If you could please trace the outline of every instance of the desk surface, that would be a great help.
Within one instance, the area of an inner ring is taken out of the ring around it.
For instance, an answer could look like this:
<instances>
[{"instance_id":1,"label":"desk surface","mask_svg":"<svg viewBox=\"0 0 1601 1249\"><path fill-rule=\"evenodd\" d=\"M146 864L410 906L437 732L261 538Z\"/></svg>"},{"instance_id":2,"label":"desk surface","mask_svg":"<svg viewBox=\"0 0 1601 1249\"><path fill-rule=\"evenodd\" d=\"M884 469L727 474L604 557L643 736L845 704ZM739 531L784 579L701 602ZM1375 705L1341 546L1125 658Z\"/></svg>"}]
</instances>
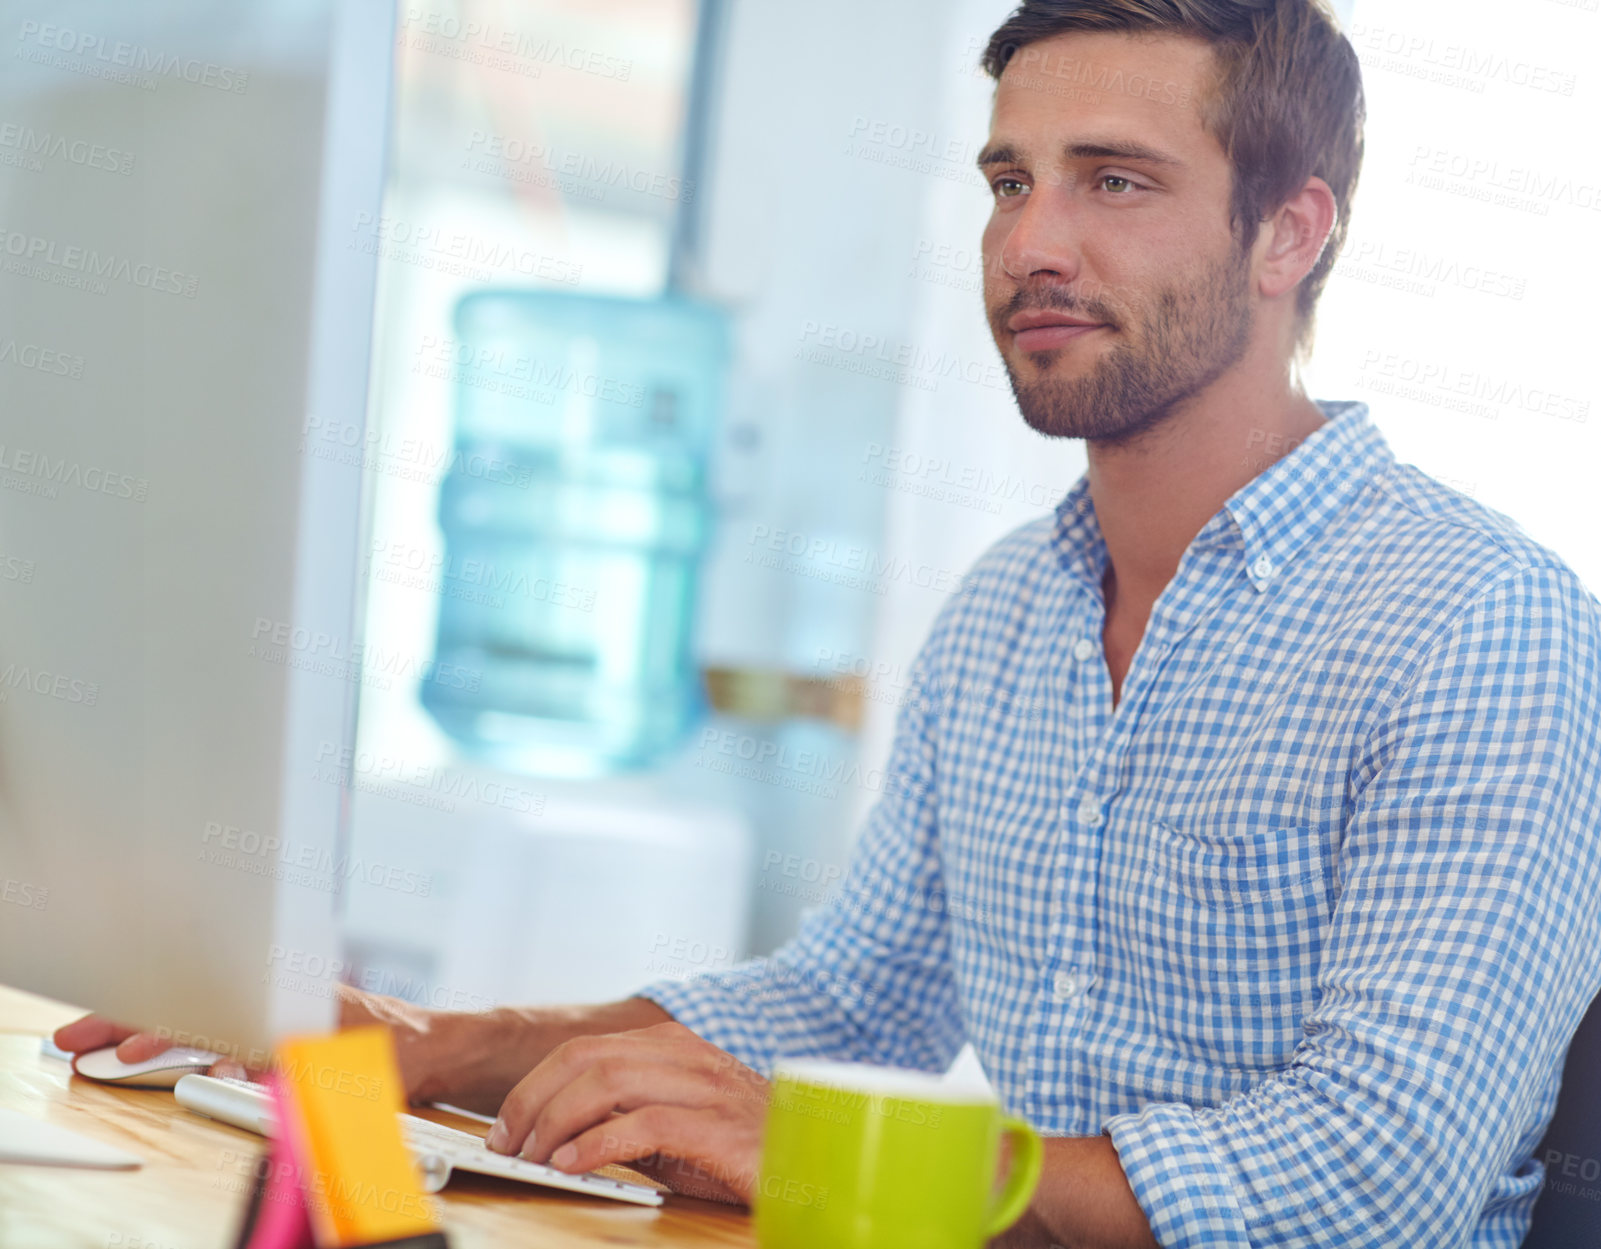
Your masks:
<instances>
[{"instance_id":1,"label":"desk surface","mask_svg":"<svg viewBox=\"0 0 1601 1249\"><path fill-rule=\"evenodd\" d=\"M236 1233L251 1165L263 1145L257 1136L184 1111L167 1091L114 1088L74 1077L64 1062L41 1055L39 1037L84 1012L0 985L0 1106L53 1122L142 1156L145 1166L118 1172L0 1164L0 1244L9 1249L117 1249L228 1249ZM750 1220L744 1210L673 1195L660 1208L642 1208L481 1177L457 1176L439 1196L442 1220L454 1249L515 1245L538 1249L599 1244L629 1246L755 1246ZM483 1126L442 1113L426 1112L431 1117L480 1134Z\"/></svg>"}]
</instances>

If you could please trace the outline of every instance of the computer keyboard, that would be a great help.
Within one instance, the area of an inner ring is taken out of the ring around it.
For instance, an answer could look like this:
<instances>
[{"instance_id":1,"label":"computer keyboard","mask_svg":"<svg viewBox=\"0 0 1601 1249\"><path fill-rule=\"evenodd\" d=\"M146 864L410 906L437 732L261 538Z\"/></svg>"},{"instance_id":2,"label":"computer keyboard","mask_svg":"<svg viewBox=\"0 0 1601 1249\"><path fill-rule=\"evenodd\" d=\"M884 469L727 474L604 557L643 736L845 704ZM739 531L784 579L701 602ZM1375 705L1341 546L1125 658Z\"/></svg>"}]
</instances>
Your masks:
<instances>
[{"instance_id":1,"label":"computer keyboard","mask_svg":"<svg viewBox=\"0 0 1601 1249\"><path fill-rule=\"evenodd\" d=\"M642 1205L662 1205L662 1194L651 1187L624 1182L594 1173L575 1175L519 1158L492 1152L478 1136L408 1114L399 1115L404 1135L421 1172L425 1189L431 1193L442 1189L456 1169ZM177 1099L186 1109L262 1135L271 1135L274 1127L271 1095L265 1086L240 1080L193 1074L182 1077L173 1090Z\"/></svg>"}]
</instances>

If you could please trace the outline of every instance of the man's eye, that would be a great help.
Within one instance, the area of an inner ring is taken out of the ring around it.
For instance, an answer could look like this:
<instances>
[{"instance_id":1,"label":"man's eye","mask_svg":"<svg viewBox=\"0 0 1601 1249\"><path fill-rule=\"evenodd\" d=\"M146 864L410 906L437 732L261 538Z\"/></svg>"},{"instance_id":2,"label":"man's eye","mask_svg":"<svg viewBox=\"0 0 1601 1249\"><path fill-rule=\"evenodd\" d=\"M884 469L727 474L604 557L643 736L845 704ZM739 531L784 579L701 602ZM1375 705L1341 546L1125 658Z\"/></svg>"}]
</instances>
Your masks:
<instances>
[{"instance_id":1,"label":"man's eye","mask_svg":"<svg viewBox=\"0 0 1601 1249\"><path fill-rule=\"evenodd\" d=\"M1027 189L1027 185L1021 179L1010 177L1003 177L996 180L992 187L998 198L1011 198L1024 193Z\"/></svg>"},{"instance_id":2,"label":"man's eye","mask_svg":"<svg viewBox=\"0 0 1601 1249\"><path fill-rule=\"evenodd\" d=\"M1131 191L1139 189L1138 185L1128 178L1118 175L1105 175L1101 181L1115 195L1126 195ZM1119 190L1110 184L1121 184L1124 189Z\"/></svg>"}]
</instances>

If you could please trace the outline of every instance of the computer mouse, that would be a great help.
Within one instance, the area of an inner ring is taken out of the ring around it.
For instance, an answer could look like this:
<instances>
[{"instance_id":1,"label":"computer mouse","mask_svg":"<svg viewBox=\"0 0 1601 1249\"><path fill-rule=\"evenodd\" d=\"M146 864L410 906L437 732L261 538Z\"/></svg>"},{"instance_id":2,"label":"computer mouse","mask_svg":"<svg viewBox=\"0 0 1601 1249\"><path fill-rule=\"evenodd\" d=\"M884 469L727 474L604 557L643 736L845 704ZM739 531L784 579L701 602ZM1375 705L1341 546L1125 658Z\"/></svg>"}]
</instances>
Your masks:
<instances>
[{"instance_id":1,"label":"computer mouse","mask_svg":"<svg viewBox=\"0 0 1601 1249\"><path fill-rule=\"evenodd\" d=\"M126 1063L117 1058L115 1046L76 1054L72 1060L72 1068L76 1074L97 1081L134 1087L157 1088L172 1088L183 1075L205 1072L223 1057L217 1053L186 1047L174 1047L149 1059L135 1063Z\"/></svg>"}]
</instances>

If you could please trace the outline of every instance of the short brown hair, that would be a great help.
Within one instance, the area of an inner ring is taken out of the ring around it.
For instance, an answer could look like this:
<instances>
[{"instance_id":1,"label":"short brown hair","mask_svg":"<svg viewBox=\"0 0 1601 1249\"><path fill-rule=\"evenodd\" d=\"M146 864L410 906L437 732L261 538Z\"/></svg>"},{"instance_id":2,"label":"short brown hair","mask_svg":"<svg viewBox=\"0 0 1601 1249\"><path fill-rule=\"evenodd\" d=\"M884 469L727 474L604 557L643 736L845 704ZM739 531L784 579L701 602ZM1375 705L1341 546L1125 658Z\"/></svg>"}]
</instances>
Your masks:
<instances>
[{"instance_id":1,"label":"short brown hair","mask_svg":"<svg viewBox=\"0 0 1601 1249\"><path fill-rule=\"evenodd\" d=\"M1365 100L1357 55L1323 0L1025 0L993 34L981 59L984 70L998 81L1013 56L1024 47L1055 35L1077 31L1117 31L1185 34L1205 40L1213 49L1216 78L1211 91L1199 101L1202 123L1225 151L1233 169L1230 225L1241 249L1250 247L1260 227L1314 175L1329 183L1339 214L1325 249L1297 289L1298 355L1310 351L1316 305L1348 233L1350 205L1358 182L1364 147Z\"/></svg>"}]
</instances>

